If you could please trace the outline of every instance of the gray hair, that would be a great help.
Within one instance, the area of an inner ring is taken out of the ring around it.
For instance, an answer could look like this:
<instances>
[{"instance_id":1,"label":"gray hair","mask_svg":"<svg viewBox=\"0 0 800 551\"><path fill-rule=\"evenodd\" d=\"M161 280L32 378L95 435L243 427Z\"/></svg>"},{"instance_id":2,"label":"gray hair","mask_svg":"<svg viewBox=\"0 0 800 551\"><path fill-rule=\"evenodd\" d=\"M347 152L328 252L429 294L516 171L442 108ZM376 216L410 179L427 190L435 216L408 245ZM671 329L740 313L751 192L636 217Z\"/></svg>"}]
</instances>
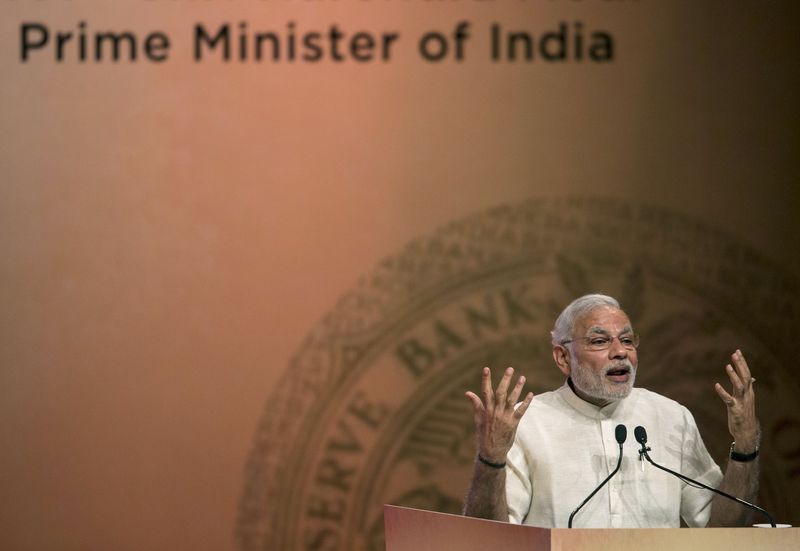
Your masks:
<instances>
[{"instance_id":1,"label":"gray hair","mask_svg":"<svg viewBox=\"0 0 800 551\"><path fill-rule=\"evenodd\" d=\"M580 297L571 302L561 313L556 320L551 336L553 345L560 345L565 341L571 339L575 323L581 316L597 308L608 307L620 309L620 305L618 301L612 297L601 294L589 294Z\"/></svg>"}]
</instances>

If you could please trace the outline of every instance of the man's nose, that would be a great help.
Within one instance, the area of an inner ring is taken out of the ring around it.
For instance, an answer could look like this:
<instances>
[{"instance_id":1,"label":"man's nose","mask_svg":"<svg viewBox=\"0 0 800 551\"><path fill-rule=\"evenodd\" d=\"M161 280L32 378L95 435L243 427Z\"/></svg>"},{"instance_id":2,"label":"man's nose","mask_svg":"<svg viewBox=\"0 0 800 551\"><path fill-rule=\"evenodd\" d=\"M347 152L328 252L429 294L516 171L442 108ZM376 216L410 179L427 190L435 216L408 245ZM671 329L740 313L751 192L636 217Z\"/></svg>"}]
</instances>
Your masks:
<instances>
[{"instance_id":1,"label":"man's nose","mask_svg":"<svg viewBox=\"0 0 800 551\"><path fill-rule=\"evenodd\" d=\"M623 359L628 357L628 349L624 346L619 338L613 337L609 347L609 359Z\"/></svg>"}]
</instances>

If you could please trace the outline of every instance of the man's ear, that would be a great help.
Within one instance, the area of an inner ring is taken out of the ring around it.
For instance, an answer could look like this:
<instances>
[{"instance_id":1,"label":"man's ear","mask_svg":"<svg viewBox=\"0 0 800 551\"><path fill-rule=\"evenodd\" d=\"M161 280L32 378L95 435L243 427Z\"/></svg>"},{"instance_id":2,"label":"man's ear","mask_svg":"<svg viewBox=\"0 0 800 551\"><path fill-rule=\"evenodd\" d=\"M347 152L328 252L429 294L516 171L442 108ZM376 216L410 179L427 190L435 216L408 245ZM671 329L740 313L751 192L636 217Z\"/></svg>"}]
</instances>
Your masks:
<instances>
[{"instance_id":1,"label":"man's ear","mask_svg":"<svg viewBox=\"0 0 800 551\"><path fill-rule=\"evenodd\" d=\"M569 353L565 347L560 345L554 345L552 351L555 362L558 367L568 378L571 374L570 358Z\"/></svg>"}]
</instances>

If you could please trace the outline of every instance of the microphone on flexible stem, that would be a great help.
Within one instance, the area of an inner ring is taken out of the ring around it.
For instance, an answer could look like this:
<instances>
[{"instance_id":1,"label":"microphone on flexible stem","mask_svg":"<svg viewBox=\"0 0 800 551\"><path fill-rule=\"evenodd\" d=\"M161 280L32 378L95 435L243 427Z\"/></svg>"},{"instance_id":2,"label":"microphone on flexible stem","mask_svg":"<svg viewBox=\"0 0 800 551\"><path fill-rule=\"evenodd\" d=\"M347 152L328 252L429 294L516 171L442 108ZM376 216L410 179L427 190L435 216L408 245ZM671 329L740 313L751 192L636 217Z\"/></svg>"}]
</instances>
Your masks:
<instances>
[{"instance_id":1,"label":"microphone on flexible stem","mask_svg":"<svg viewBox=\"0 0 800 551\"><path fill-rule=\"evenodd\" d=\"M616 467L581 503L571 514L568 521L568 528L572 528L573 519L576 514L601 488L619 471L622 460L622 452L623 444L627 437L627 429L624 425L620 424L615 427L615 436L616 440L619 445L619 457Z\"/></svg>"},{"instance_id":2,"label":"microphone on flexible stem","mask_svg":"<svg viewBox=\"0 0 800 551\"><path fill-rule=\"evenodd\" d=\"M643 457L651 464L657 468L675 476L686 483L704 488L734 501L751 509L762 513L769 521L772 527L777 527L771 516L767 511L762 508L720 490L713 488L679 473L671 470L656 463L651 459L648 453L652 449L646 445L647 443L647 433L643 426L637 426L634 430L634 434L636 441L642 446L638 454L641 461Z\"/></svg>"}]
</instances>

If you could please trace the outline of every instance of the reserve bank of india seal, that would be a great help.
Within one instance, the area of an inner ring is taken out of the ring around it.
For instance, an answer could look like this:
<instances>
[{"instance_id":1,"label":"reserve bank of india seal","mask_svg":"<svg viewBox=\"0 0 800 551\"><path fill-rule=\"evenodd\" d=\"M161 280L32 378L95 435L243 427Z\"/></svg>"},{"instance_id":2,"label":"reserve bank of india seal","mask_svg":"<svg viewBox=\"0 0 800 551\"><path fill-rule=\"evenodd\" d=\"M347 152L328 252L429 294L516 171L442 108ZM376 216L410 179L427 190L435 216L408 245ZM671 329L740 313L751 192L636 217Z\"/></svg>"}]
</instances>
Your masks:
<instances>
[{"instance_id":1,"label":"reserve bank of india seal","mask_svg":"<svg viewBox=\"0 0 800 551\"><path fill-rule=\"evenodd\" d=\"M510 364L529 378L528 388L536 393L557 388L564 382L550 355L549 332L560 309L580 294L599 290L618 297L642 337L637 384L680 401L693 412L711 453L723 466L730 443L724 407L713 390L733 349L742 348L757 378L757 405L763 428L761 505L774 512L777 520L796 524L800 506L787 498L800 490L800 385L792 373L798 361L797 329L800 325L799 283L752 249L697 220L665 209L608 199L529 200L450 223L430 236L418 239L382 263L349 292L309 335L266 404L247 466L237 525L237 547L243 551L274 549L383 550L382 504L387 503L458 513L470 476L474 455L471 407L462 393L478 387L481 367L489 364L497 372Z\"/></svg>"}]
</instances>

